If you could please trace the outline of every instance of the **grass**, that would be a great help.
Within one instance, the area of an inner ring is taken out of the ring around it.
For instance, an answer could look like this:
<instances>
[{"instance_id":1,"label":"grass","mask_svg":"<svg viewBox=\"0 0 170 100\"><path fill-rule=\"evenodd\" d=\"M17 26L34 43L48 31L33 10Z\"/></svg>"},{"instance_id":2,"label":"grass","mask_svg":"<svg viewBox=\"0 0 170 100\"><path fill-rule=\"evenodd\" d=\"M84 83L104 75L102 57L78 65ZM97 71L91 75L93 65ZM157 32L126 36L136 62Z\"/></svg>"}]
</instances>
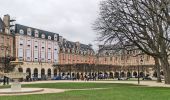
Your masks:
<instances>
[{"instance_id":1,"label":"grass","mask_svg":"<svg viewBox=\"0 0 170 100\"><path fill-rule=\"evenodd\" d=\"M141 86L126 84L122 84L104 83L90 83L86 82L88 83L53 83L35 84L31 84L23 85L23 87L38 87L43 88L41 87L48 88L69 89L75 89L94 88L106 88L108 89L96 90L77 90L69 91L62 93L44 94L33 95L19 96L2 96L1 95L0 100L170 100L170 88L156 87L149 87Z\"/></svg>"}]
</instances>

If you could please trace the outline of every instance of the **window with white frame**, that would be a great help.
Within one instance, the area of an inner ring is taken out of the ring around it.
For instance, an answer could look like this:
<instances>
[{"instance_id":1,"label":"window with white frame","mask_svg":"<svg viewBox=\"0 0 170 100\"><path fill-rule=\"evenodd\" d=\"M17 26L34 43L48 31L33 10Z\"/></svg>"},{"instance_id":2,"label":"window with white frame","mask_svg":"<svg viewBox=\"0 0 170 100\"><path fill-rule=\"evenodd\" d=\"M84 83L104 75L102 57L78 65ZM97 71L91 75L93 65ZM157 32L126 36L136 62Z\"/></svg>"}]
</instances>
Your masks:
<instances>
[{"instance_id":1,"label":"window with white frame","mask_svg":"<svg viewBox=\"0 0 170 100\"><path fill-rule=\"evenodd\" d=\"M23 49L21 48L19 48L18 53L19 60L22 61L23 59Z\"/></svg>"},{"instance_id":2,"label":"window with white frame","mask_svg":"<svg viewBox=\"0 0 170 100\"><path fill-rule=\"evenodd\" d=\"M51 40L51 36L48 36L48 39Z\"/></svg>"},{"instance_id":3,"label":"window with white frame","mask_svg":"<svg viewBox=\"0 0 170 100\"><path fill-rule=\"evenodd\" d=\"M31 36L31 28L28 28L27 31L27 35Z\"/></svg>"},{"instance_id":4,"label":"window with white frame","mask_svg":"<svg viewBox=\"0 0 170 100\"><path fill-rule=\"evenodd\" d=\"M24 30L22 29L20 29L19 32L19 34L24 34Z\"/></svg>"},{"instance_id":5,"label":"window with white frame","mask_svg":"<svg viewBox=\"0 0 170 100\"><path fill-rule=\"evenodd\" d=\"M56 33L54 36L54 40L56 40L57 42L58 38L57 34Z\"/></svg>"},{"instance_id":6,"label":"window with white frame","mask_svg":"<svg viewBox=\"0 0 170 100\"><path fill-rule=\"evenodd\" d=\"M35 29L34 34L35 37L39 37L39 33L37 29L36 31Z\"/></svg>"},{"instance_id":7,"label":"window with white frame","mask_svg":"<svg viewBox=\"0 0 170 100\"><path fill-rule=\"evenodd\" d=\"M45 38L45 34L42 34L41 37L42 38L44 39Z\"/></svg>"},{"instance_id":8,"label":"window with white frame","mask_svg":"<svg viewBox=\"0 0 170 100\"><path fill-rule=\"evenodd\" d=\"M31 61L31 51L32 50L28 49L26 51L26 59L27 61Z\"/></svg>"}]
</instances>

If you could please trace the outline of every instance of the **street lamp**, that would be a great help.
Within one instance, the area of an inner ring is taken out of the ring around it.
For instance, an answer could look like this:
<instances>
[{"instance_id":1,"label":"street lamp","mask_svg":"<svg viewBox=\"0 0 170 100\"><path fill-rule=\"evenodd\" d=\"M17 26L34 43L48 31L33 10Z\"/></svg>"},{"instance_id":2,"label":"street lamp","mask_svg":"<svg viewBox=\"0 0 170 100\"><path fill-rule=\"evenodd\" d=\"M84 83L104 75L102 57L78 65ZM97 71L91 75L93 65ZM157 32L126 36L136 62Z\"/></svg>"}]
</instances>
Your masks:
<instances>
[{"instance_id":1,"label":"street lamp","mask_svg":"<svg viewBox=\"0 0 170 100\"><path fill-rule=\"evenodd\" d=\"M140 80L139 79L140 77L139 66L138 64L138 84L140 84ZM143 59L143 56L141 54L140 59L140 64L142 68Z\"/></svg>"}]
</instances>

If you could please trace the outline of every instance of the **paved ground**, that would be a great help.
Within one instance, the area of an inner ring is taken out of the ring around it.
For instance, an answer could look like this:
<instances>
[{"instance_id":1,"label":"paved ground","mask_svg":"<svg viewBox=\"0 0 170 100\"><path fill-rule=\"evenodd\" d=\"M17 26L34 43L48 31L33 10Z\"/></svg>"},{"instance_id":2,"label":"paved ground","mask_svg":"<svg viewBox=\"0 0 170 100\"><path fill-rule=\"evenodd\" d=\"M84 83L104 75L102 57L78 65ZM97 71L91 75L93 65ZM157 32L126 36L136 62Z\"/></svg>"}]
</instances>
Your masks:
<instances>
[{"instance_id":1,"label":"paved ground","mask_svg":"<svg viewBox=\"0 0 170 100\"><path fill-rule=\"evenodd\" d=\"M52 81L42 81L28 82L23 82L20 84L29 84L44 83L58 83L67 82L71 82L80 83L78 82L83 83L89 82L92 83L121 83L134 84L138 84L138 82L136 81L114 81L116 80L112 81L111 80L107 81L109 80L104 81L106 80L100 81L79 81L65 80L56 80L58 81L54 80L50 80ZM140 81L140 85L144 85L158 87L170 87L170 85L164 84L164 82L160 83L158 83L155 81Z\"/></svg>"},{"instance_id":2,"label":"paved ground","mask_svg":"<svg viewBox=\"0 0 170 100\"><path fill-rule=\"evenodd\" d=\"M62 89L54 89L44 88L43 87L44 91L31 93L25 93L11 94L0 94L0 96L6 96L19 95L23 95L36 94L40 94L53 93L59 93L67 91L68 90Z\"/></svg>"},{"instance_id":3,"label":"paved ground","mask_svg":"<svg viewBox=\"0 0 170 100\"><path fill-rule=\"evenodd\" d=\"M56 81L52 80L50 81L43 81L27 82L23 82L20 84L30 84L45 83L58 83L67 82L71 82L80 83L78 82L83 83L121 83L134 84L138 84L138 82L136 81L117 81L113 80L115 81L108 80L110 81L80 81L64 80L58 80ZM13 95L23 95L34 94L38 94L53 93L59 93L72 90L76 90L74 89L54 89L44 88L44 91L40 92L32 93L28 93L12 94ZM155 81L140 81L140 85L143 85L157 87L170 87L170 85L167 85L163 83L158 83ZM78 90L90 90L88 89L75 89ZM8 94L0 94L0 96L6 95L10 95ZM101 88L91 88L94 89L103 89Z\"/></svg>"}]
</instances>

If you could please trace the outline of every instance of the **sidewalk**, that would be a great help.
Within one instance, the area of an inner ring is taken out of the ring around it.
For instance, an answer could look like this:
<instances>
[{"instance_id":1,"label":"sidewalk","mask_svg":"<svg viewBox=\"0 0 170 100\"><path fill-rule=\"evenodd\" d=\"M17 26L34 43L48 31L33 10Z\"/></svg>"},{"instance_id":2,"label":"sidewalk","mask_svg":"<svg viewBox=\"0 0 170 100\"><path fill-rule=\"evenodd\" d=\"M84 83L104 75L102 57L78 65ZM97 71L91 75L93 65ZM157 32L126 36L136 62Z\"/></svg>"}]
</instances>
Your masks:
<instances>
[{"instance_id":1,"label":"sidewalk","mask_svg":"<svg viewBox=\"0 0 170 100\"><path fill-rule=\"evenodd\" d=\"M70 83L68 82L75 83L120 83L133 84L137 85L139 83L136 81L114 81L116 80L112 81L111 80L109 81L104 81L106 80L100 81L80 81L66 80L52 80L48 81L41 81L27 82L21 82L21 84L30 84L45 83L64 83L62 82L66 83ZM160 83L158 83L155 81L140 81L140 84L138 85L143 85L155 87L170 87L170 85L164 84L164 82Z\"/></svg>"},{"instance_id":2,"label":"sidewalk","mask_svg":"<svg viewBox=\"0 0 170 100\"><path fill-rule=\"evenodd\" d=\"M137 81L122 81L112 80L114 81L108 80L110 81L106 80L94 81L82 81L74 80L76 81L70 80L50 80L48 81L39 81L25 82L21 82L21 84L31 84L46 83L71 83L69 82L74 83L120 83L124 84L122 83L129 84L133 84L138 85L138 83ZM140 84L139 85L144 85L154 87L170 87L170 83L169 85L165 84L163 83L165 82L159 83L158 83L155 81L140 81ZM1 85L3 85L3 83L0 84Z\"/></svg>"}]
</instances>

